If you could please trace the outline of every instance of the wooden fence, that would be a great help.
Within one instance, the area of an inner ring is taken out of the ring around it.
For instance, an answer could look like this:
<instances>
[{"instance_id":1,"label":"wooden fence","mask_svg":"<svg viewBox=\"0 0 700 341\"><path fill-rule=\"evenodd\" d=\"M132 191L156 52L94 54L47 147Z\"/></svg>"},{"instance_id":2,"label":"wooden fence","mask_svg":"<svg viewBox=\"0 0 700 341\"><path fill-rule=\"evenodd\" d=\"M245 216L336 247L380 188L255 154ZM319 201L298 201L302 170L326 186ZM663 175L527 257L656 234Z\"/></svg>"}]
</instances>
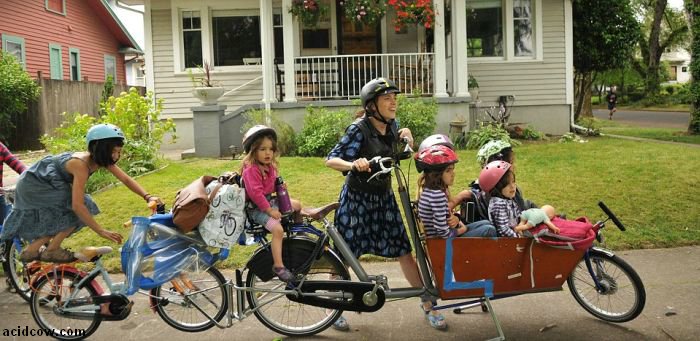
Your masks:
<instances>
[{"instance_id":1,"label":"wooden fence","mask_svg":"<svg viewBox=\"0 0 700 341\"><path fill-rule=\"evenodd\" d=\"M99 104L105 84L97 82L54 80L42 78L40 73L37 82L41 89L41 95L35 102L30 103L26 114L17 115L13 120L16 127L13 136L8 142L12 150L37 149L44 148L38 140L42 135L52 133L54 129L60 126L64 118L63 112L87 114L97 117L99 112ZM127 91L131 87L121 84L114 84L113 95L118 96L122 91ZM145 87L136 87L141 94L145 94Z\"/></svg>"}]
</instances>

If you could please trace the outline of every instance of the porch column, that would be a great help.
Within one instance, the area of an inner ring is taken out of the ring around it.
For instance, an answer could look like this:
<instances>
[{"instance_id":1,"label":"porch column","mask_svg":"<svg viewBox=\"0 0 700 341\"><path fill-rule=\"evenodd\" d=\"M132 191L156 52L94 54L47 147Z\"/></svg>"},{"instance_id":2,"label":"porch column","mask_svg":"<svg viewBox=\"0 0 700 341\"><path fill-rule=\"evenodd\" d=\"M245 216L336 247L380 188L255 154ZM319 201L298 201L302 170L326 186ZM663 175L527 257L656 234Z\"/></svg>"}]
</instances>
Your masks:
<instances>
[{"instance_id":1,"label":"porch column","mask_svg":"<svg viewBox=\"0 0 700 341\"><path fill-rule=\"evenodd\" d=\"M436 15L435 16L434 39L435 67L435 74L434 78L435 86L435 97L448 97L446 90L446 66L445 35L444 0L433 0ZM460 1L452 1L456 3Z\"/></svg>"},{"instance_id":2,"label":"porch column","mask_svg":"<svg viewBox=\"0 0 700 341\"><path fill-rule=\"evenodd\" d=\"M296 91L294 82L295 78L294 51L294 23L292 14L288 10L292 5L292 0L283 0L282 6L283 26L284 65L284 94L285 92L284 102L296 102Z\"/></svg>"},{"instance_id":3,"label":"porch column","mask_svg":"<svg viewBox=\"0 0 700 341\"><path fill-rule=\"evenodd\" d=\"M466 2L462 0L452 1L452 18L451 22L452 42L453 70L453 96L458 97L465 97L470 95L468 91L468 69L467 56L466 7Z\"/></svg>"},{"instance_id":4,"label":"porch column","mask_svg":"<svg viewBox=\"0 0 700 341\"><path fill-rule=\"evenodd\" d=\"M261 11L260 15L261 35L261 48L262 58L263 80L263 101L266 110L270 110L270 102L275 101L274 94L275 77L274 70L274 50L273 17L272 2L268 0L260 0L260 7Z\"/></svg>"}]
</instances>

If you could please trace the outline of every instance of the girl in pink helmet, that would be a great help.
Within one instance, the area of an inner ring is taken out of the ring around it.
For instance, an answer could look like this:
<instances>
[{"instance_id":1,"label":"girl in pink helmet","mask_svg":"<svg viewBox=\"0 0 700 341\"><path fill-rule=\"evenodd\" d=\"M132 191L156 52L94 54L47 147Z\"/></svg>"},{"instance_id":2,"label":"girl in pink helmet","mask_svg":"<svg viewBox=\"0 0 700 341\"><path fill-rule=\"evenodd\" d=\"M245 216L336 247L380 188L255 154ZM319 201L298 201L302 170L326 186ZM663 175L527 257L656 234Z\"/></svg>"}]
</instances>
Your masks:
<instances>
[{"instance_id":1,"label":"girl in pink helmet","mask_svg":"<svg viewBox=\"0 0 700 341\"><path fill-rule=\"evenodd\" d=\"M489 219L496 228L499 237L519 237L513 228L518 225L520 214L523 212L514 199L516 194L516 188L515 175L512 170L510 163L503 161L493 161L485 166L482 170L479 176L479 184L482 190L489 194L490 198L488 209L488 213Z\"/></svg>"},{"instance_id":2,"label":"girl in pink helmet","mask_svg":"<svg viewBox=\"0 0 700 341\"><path fill-rule=\"evenodd\" d=\"M449 187L454 183L455 173L455 165L458 161L457 157L453 150L443 145L434 145L419 152L415 157L417 166L419 165L425 171L420 177L418 182L419 188L418 213L428 238L477 237L496 237L496 230L488 220L481 220L465 226L452 212L456 203L450 201Z\"/></svg>"}]
</instances>

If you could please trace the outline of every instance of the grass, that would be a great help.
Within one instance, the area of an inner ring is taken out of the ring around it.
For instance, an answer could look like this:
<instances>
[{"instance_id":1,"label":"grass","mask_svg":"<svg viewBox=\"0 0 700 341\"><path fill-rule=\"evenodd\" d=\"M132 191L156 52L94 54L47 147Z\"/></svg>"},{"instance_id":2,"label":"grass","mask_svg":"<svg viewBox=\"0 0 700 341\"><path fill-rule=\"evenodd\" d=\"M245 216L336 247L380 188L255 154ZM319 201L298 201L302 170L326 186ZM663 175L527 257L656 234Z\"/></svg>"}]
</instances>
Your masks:
<instances>
[{"instance_id":1,"label":"grass","mask_svg":"<svg viewBox=\"0 0 700 341\"><path fill-rule=\"evenodd\" d=\"M613 121L603 120L596 119L596 125L600 127L603 133L608 134L627 136L645 138L659 140L695 144L700 144L700 135L690 135L685 131L672 128L652 128L636 127Z\"/></svg>"},{"instance_id":2,"label":"grass","mask_svg":"<svg viewBox=\"0 0 700 341\"><path fill-rule=\"evenodd\" d=\"M563 144L552 142L527 143L517 148L517 181L527 198L539 204L551 204L570 218L587 215L593 222L603 217L596 203L601 199L613 210L628 228L623 234L610 223L606 229L607 247L618 250L625 249L671 247L700 244L700 212L695 201L700 193L697 185L700 181L700 149L687 146L649 143L602 137L591 139L586 143L573 143ZM301 199L304 205L315 206L335 201L344 180L340 173L325 167L323 158L308 158L286 157L280 159L280 170L286 181L292 197ZM173 163L159 172L139 178L139 182L151 193L161 196L170 207L177 191L199 176L206 174L216 175L228 170L238 170L240 161L204 159L196 159ZM103 226L118 231L126 237L130 232L121 225L133 215L144 215L148 213L143 200L121 185L93 195L103 212L95 217ZM458 152L461 161L458 165L454 192L464 188L478 175L479 170L473 149ZM101 238L86 228L65 242L66 246L76 249L89 245L105 245L118 246ZM255 247L237 247L223 266L243 266ZM116 253L105 258L109 269L118 271L120 263ZM416 172L411 163L410 179L412 196L415 196Z\"/></svg>"}]
</instances>

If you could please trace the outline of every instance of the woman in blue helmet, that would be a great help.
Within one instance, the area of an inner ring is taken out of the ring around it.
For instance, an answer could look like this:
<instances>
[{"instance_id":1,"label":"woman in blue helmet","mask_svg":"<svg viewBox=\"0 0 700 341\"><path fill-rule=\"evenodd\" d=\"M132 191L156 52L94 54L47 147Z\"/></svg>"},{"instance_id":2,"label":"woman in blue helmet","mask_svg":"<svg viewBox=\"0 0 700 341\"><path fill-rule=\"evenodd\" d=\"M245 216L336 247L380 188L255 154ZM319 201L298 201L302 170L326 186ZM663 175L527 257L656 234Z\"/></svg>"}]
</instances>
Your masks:
<instances>
[{"instance_id":1,"label":"woman in blue helmet","mask_svg":"<svg viewBox=\"0 0 700 341\"><path fill-rule=\"evenodd\" d=\"M336 211L335 221L337 228L356 257L366 254L398 259L405 277L413 287L423 287L415 260L412 254L412 248L404 225L399 207L391 187L391 174L383 174L375 180L367 181L371 174L368 160L375 156L392 156L396 153L400 139L406 139L412 144L413 138L408 128L399 129L395 120L397 107L396 96L400 91L392 81L384 78L376 78L364 85L361 92L363 110L358 113L358 119L346 129L345 134L327 157L326 166L342 172L347 178L339 196L340 207ZM443 315L431 309L434 303L426 295L421 305L426 317L434 328L444 329L446 325ZM347 322L342 316L333 326L337 329L345 330L349 329Z\"/></svg>"},{"instance_id":2,"label":"woman in blue helmet","mask_svg":"<svg viewBox=\"0 0 700 341\"><path fill-rule=\"evenodd\" d=\"M12 211L5 222L1 239L8 239L18 236L23 239L33 241L20 253L20 260L24 262L39 260L47 262L64 263L74 261L73 253L60 247L64 239L86 225L100 236L119 244L122 242L122 236L116 232L107 230L97 223L93 216L100 212L90 195L85 194L85 186L90 175L102 168L109 171L132 191L141 197L147 202L154 201L160 202L160 199L147 193L139 184L116 165L121 155L121 151L124 144L124 133L117 127L110 124L98 124L89 129L86 136L88 148L86 152L65 153L47 156L33 165L21 175L17 183L15 203ZM41 246L48 243L46 250L40 251Z\"/></svg>"}]
</instances>

